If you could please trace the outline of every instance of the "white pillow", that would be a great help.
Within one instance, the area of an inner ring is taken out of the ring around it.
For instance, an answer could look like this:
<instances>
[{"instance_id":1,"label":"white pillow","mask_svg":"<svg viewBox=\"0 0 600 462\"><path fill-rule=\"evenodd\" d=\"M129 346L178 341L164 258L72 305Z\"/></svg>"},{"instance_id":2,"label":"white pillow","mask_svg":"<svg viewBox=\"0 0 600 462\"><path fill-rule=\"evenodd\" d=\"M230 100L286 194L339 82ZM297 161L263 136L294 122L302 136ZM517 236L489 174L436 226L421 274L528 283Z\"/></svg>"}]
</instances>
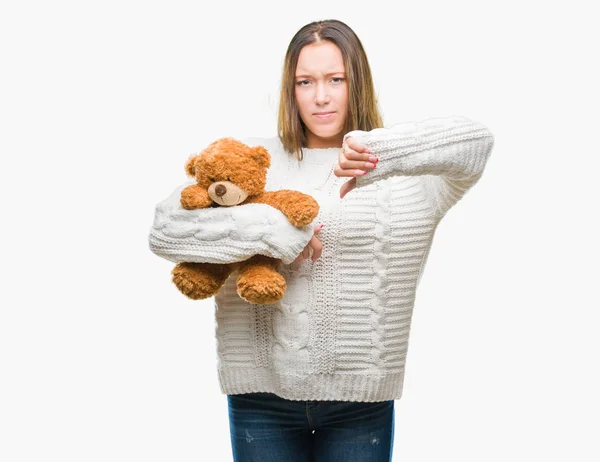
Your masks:
<instances>
[{"instance_id":1,"label":"white pillow","mask_svg":"<svg viewBox=\"0 0 600 462\"><path fill-rule=\"evenodd\" d=\"M149 234L150 251L161 257L174 262L232 263L245 260L256 254L264 255L280 259L286 264L292 263L305 247L313 236L313 224L297 227L291 224L282 212L266 204L251 204L193 210L183 209L180 204L181 190L194 182L188 182L178 187L171 195L156 206L154 221Z\"/></svg>"}]
</instances>

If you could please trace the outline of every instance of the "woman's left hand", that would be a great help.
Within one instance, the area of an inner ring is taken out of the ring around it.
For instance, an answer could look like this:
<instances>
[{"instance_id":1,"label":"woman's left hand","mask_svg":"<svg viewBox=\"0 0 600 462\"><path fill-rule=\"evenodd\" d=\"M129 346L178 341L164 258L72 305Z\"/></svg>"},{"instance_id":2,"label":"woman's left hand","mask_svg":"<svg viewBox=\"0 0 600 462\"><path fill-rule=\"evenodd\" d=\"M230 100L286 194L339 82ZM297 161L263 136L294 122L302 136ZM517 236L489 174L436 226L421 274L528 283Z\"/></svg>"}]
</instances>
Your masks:
<instances>
[{"instance_id":1,"label":"woman's left hand","mask_svg":"<svg viewBox=\"0 0 600 462\"><path fill-rule=\"evenodd\" d=\"M338 158L338 163L334 170L334 174L339 177L349 176L353 177L341 186L340 191L340 198L342 198L349 192L356 187L356 177L363 175L374 168L378 162L378 158L368 151L365 146L355 140L349 136L345 141Z\"/></svg>"}]
</instances>

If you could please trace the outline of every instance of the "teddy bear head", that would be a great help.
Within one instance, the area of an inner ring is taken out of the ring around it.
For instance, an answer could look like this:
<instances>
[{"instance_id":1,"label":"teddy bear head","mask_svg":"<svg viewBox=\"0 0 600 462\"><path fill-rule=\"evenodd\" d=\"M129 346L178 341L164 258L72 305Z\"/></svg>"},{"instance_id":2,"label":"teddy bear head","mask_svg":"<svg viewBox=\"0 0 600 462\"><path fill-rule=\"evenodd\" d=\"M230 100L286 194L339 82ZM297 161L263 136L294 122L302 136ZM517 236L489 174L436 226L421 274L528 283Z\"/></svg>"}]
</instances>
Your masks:
<instances>
[{"instance_id":1,"label":"teddy bear head","mask_svg":"<svg viewBox=\"0 0 600 462\"><path fill-rule=\"evenodd\" d=\"M270 166L270 155L264 146L251 147L233 138L221 138L211 144L197 155L190 156L185 166L186 172L189 176L194 177L199 186L206 189L210 197L216 204L224 206L232 206L242 203L247 197L263 192L266 185L267 170Z\"/></svg>"}]
</instances>

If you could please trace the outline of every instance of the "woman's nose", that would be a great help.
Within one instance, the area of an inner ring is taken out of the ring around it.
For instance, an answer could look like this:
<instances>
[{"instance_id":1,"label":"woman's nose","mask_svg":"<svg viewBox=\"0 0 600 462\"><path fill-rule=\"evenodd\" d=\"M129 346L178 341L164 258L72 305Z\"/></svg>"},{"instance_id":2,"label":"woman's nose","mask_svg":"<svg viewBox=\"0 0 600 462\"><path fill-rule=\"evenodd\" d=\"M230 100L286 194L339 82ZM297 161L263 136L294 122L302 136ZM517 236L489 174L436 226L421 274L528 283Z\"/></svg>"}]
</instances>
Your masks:
<instances>
[{"instance_id":1,"label":"woman's nose","mask_svg":"<svg viewBox=\"0 0 600 462\"><path fill-rule=\"evenodd\" d=\"M329 97L326 86L324 85L317 85L315 99L316 104L320 105L325 104L329 102Z\"/></svg>"}]
</instances>

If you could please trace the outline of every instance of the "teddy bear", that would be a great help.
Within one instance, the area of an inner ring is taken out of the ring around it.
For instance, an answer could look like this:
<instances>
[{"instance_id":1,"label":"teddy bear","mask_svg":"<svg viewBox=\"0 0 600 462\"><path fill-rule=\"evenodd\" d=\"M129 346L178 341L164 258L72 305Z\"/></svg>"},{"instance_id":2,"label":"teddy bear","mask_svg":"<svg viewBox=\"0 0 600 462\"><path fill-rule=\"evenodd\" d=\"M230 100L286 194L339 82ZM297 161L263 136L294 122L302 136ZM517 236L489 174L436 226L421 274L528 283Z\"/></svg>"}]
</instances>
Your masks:
<instances>
[{"instance_id":1,"label":"teddy bear","mask_svg":"<svg viewBox=\"0 0 600 462\"><path fill-rule=\"evenodd\" d=\"M190 156L185 165L186 174L195 179L195 183L188 186L182 190L180 201L181 207L188 210L212 207L231 207L254 203L268 204L282 212L293 226L300 227L310 224L318 215L319 203L309 195L292 190L265 191L267 171L271 164L271 156L264 146L250 146L234 138L217 139L198 154ZM233 272L239 270L236 283L238 295L249 303L256 304L273 304L285 296L286 282L279 270L281 260L263 255L255 255L245 261L223 264L211 263L179 262L172 271L172 281L183 294L192 299L204 299L215 295Z\"/></svg>"}]
</instances>

